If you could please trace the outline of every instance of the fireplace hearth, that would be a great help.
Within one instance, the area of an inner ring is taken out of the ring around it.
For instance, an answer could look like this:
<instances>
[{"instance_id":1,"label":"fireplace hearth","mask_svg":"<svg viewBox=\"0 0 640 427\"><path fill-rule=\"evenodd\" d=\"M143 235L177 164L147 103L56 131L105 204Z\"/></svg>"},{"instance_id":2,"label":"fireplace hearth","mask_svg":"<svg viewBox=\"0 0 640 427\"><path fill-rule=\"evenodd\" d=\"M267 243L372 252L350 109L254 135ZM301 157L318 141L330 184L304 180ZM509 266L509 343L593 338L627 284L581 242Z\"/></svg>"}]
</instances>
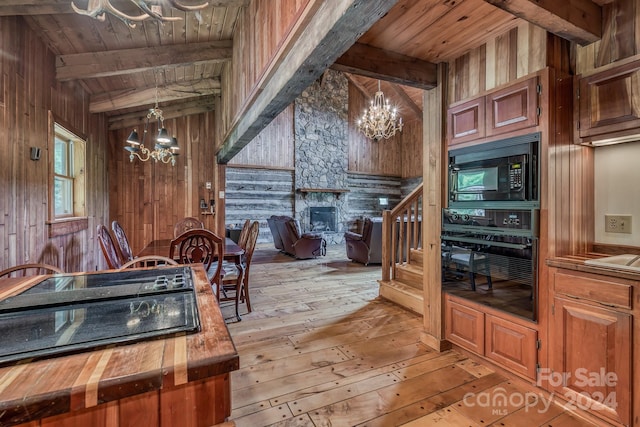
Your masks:
<instances>
[{"instance_id":1,"label":"fireplace hearth","mask_svg":"<svg viewBox=\"0 0 640 427\"><path fill-rule=\"evenodd\" d=\"M331 231L336 231L336 207L309 207L310 217L310 231L314 232Z\"/></svg>"}]
</instances>

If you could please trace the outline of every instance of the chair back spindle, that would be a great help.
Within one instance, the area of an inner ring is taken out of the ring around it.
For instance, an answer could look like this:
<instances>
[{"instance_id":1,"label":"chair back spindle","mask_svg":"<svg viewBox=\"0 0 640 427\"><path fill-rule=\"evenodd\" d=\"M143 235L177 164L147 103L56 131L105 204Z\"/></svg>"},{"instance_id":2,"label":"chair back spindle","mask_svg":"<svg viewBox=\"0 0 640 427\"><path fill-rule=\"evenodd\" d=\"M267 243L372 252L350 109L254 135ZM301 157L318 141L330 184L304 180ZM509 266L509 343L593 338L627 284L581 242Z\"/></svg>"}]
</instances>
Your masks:
<instances>
[{"instance_id":1,"label":"chair back spindle","mask_svg":"<svg viewBox=\"0 0 640 427\"><path fill-rule=\"evenodd\" d=\"M124 230L118 221L114 220L111 225L113 233L116 239L120 252L123 263L129 262L134 258L128 239Z\"/></svg>"},{"instance_id":2,"label":"chair back spindle","mask_svg":"<svg viewBox=\"0 0 640 427\"><path fill-rule=\"evenodd\" d=\"M97 234L101 249L109 269L119 269L122 265L122 261L115 244L109 231L106 226L102 225L97 225Z\"/></svg>"}]
</instances>

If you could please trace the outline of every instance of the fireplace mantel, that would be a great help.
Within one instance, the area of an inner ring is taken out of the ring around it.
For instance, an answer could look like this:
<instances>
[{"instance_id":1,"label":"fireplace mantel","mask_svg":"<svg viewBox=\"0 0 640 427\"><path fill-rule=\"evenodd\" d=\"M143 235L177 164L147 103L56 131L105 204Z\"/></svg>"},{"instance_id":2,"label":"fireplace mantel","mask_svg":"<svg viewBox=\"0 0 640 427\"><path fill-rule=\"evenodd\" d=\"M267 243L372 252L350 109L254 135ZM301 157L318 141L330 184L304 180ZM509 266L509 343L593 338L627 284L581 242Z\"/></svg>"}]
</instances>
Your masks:
<instances>
[{"instance_id":1,"label":"fireplace mantel","mask_svg":"<svg viewBox=\"0 0 640 427\"><path fill-rule=\"evenodd\" d=\"M345 193L351 191L348 189L340 189L318 188L298 188L297 191L305 196L305 198L308 193L331 193L335 194L338 199L342 193Z\"/></svg>"}]
</instances>

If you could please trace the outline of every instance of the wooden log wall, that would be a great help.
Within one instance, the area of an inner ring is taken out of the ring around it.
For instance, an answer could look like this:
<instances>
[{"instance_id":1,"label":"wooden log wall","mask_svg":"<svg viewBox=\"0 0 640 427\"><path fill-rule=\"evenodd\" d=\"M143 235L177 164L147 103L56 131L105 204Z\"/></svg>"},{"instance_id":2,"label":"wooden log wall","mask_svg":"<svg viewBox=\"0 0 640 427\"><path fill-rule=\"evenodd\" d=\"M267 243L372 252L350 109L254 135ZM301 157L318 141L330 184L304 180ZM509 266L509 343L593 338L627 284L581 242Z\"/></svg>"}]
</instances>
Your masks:
<instances>
[{"instance_id":1,"label":"wooden log wall","mask_svg":"<svg viewBox=\"0 0 640 427\"><path fill-rule=\"evenodd\" d=\"M228 166L226 173L227 182L226 187L226 223L242 226L246 219L260 222L259 242L272 242L272 236L266 220L272 215L283 215L294 216L294 170L245 167L234 167Z\"/></svg>"},{"instance_id":2,"label":"wooden log wall","mask_svg":"<svg viewBox=\"0 0 640 427\"><path fill-rule=\"evenodd\" d=\"M130 163L129 152L123 149L129 130L123 129L110 132L109 157L109 171L110 219L119 221L127 234L134 254L140 251L150 240L173 238L173 225L181 219L188 216L199 217L207 229L217 230L214 215L204 215L200 207L200 199L204 199L208 204L210 199L216 199L218 189L215 184L215 156L212 138L214 134L214 112L209 112L165 121L166 128L176 136L181 150L175 166L151 161L143 162L137 159ZM149 135L155 135L157 130L153 124L148 131ZM212 190L206 190L206 182L212 182Z\"/></svg>"},{"instance_id":3,"label":"wooden log wall","mask_svg":"<svg viewBox=\"0 0 640 427\"><path fill-rule=\"evenodd\" d=\"M379 206L379 197L387 197L389 201L389 206L383 209L391 209L397 205L402 199L402 179L399 177L348 172L348 185L349 193L346 194L348 201L347 205L348 217L352 219L363 217L382 217L382 212L383 208Z\"/></svg>"},{"instance_id":4,"label":"wooden log wall","mask_svg":"<svg viewBox=\"0 0 640 427\"><path fill-rule=\"evenodd\" d=\"M69 272L94 270L105 266L95 236L96 225L108 221L109 206L106 155L107 122L104 115L89 115L89 97L80 86L72 83L58 83L55 78L55 56L20 17L0 17L0 122L0 180L2 191L0 202L0 269L23 263L44 262L56 265ZM49 127L48 118L50 110L59 121L65 123L75 134L87 136L85 179L86 178L86 208L88 228L49 238L48 195L50 170L48 139ZM30 147L42 148L40 161L30 161Z\"/></svg>"}]
</instances>

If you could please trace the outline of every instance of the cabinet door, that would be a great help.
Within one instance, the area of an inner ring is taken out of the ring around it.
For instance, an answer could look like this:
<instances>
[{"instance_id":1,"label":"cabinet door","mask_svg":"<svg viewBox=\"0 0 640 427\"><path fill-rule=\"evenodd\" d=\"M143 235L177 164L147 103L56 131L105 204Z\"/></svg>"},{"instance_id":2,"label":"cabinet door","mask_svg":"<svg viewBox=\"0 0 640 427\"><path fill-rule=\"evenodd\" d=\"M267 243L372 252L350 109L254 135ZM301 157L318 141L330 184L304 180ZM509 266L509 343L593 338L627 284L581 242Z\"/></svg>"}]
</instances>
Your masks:
<instances>
[{"instance_id":1,"label":"cabinet door","mask_svg":"<svg viewBox=\"0 0 640 427\"><path fill-rule=\"evenodd\" d=\"M485 348L487 358L491 359L506 368L532 379L536 379L536 372L537 350L536 344L537 336L537 331L491 315L486 315Z\"/></svg>"},{"instance_id":2,"label":"cabinet door","mask_svg":"<svg viewBox=\"0 0 640 427\"><path fill-rule=\"evenodd\" d=\"M446 312L445 335L448 340L480 355L484 355L484 313L463 305L457 303L447 299L445 308Z\"/></svg>"},{"instance_id":3,"label":"cabinet door","mask_svg":"<svg viewBox=\"0 0 640 427\"><path fill-rule=\"evenodd\" d=\"M486 132L487 136L491 136L522 129L538 125L538 111L537 78L532 78L518 83L492 93L486 96Z\"/></svg>"},{"instance_id":4,"label":"cabinet door","mask_svg":"<svg viewBox=\"0 0 640 427\"><path fill-rule=\"evenodd\" d=\"M539 381L547 382L571 404L579 408L585 409L626 425L630 423L630 407L631 391L630 387L631 365L631 328L632 318L630 314L555 297L553 314L553 354L551 360L552 373L541 373Z\"/></svg>"},{"instance_id":5,"label":"cabinet door","mask_svg":"<svg viewBox=\"0 0 640 427\"><path fill-rule=\"evenodd\" d=\"M639 83L640 75L640 60L580 79L579 84L580 88L579 109L580 116L579 135L583 138L640 128L640 87Z\"/></svg>"},{"instance_id":6,"label":"cabinet door","mask_svg":"<svg viewBox=\"0 0 640 427\"><path fill-rule=\"evenodd\" d=\"M449 145L453 145L481 138L485 136L485 103L484 96L450 108L448 112L448 123Z\"/></svg>"}]
</instances>

